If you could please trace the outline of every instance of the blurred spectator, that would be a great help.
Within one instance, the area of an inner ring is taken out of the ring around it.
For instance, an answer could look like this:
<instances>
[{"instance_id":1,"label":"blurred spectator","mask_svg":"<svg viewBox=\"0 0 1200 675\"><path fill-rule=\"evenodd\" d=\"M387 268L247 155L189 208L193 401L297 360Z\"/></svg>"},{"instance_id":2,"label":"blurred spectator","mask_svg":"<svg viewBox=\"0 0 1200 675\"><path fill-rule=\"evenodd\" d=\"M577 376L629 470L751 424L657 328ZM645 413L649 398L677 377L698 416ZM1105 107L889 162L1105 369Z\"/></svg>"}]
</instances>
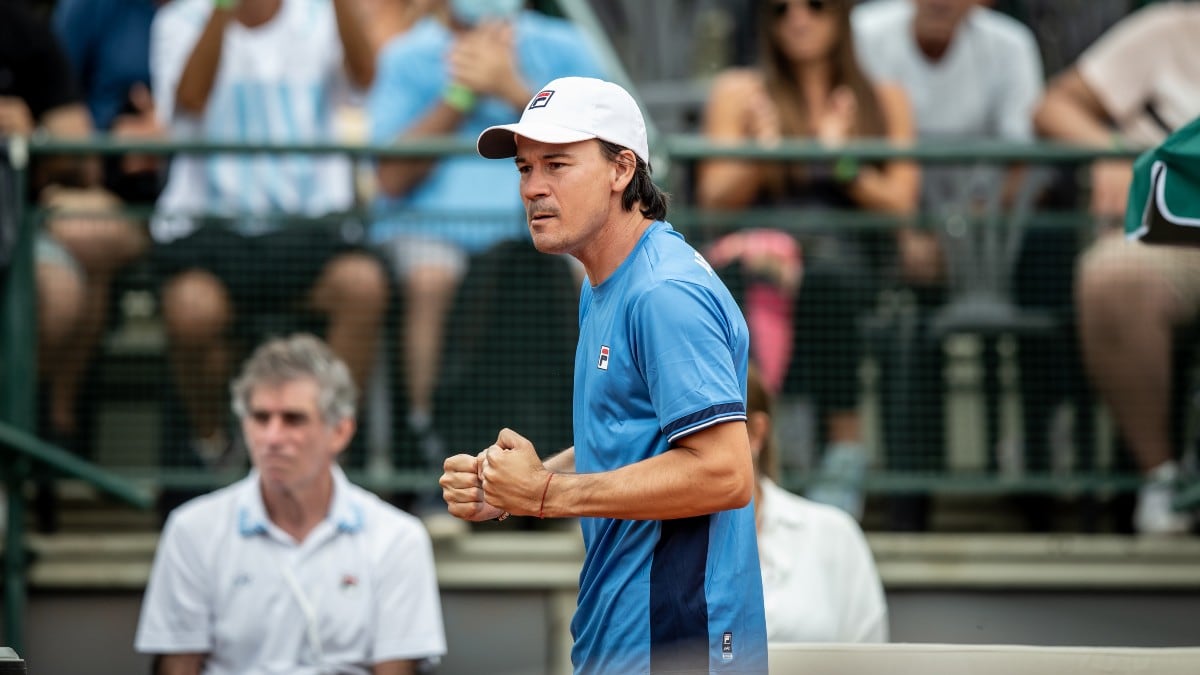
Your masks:
<instances>
[{"instance_id":1,"label":"blurred spectator","mask_svg":"<svg viewBox=\"0 0 1200 675\"><path fill-rule=\"evenodd\" d=\"M216 466L242 460L232 450L220 394L229 376L234 352L230 337L253 338L271 312L310 313L327 321L326 338L360 384L367 380L389 291L383 264L361 247L364 228L344 213L353 207L352 166L348 157L334 156L225 154L177 155L150 229L160 247L155 260L163 279L162 305L173 373L193 433L190 461ZM174 140L289 144L332 141L335 102L353 87L367 87L373 78L374 60L352 0L176 0L158 11L151 30L151 69L156 110Z\"/></svg>"},{"instance_id":2,"label":"blurred spectator","mask_svg":"<svg viewBox=\"0 0 1200 675\"><path fill-rule=\"evenodd\" d=\"M270 340L255 351L230 389L254 468L244 480L190 502L173 511L162 534L146 590L135 643L137 651L156 655L156 675L215 673L362 673L414 675L421 661L442 656L446 647L430 537L419 522L348 481L336 461L354 435L356 389L345 364L321 341L308 334Z\"/></svg>"},{"instance_id":3,"label":"blurred spectator","mask_svg":"<svg viewBox=\"0 0 1200 675\"><path fill-rule=\"evenodd\" d=\"M1030 142L1033 138L1032 113L1043 87L1042 66L1036 42L1030 30L1015 20L979 5L978 0L876 0L856 6L852 17L858 56L870 78L902 87L911 100L919 139L993 139ZM936 234L910 229L900 240L902 275L910 283L926 286L936 283L943 273ZM936 212L958 205L949 204L963 180L963 167L924 170L922 184L922 208ZM985 182L988 189L995 189L995 182Z\"/></svg>"},{"instance_id":4,"label":"blurred spectator","mask_svg":"<svg viewBox=\"0 0 1200 675\"><path fill-rule=\"evenodd\" d=\"M144 232L117 214L121 202L98 186L101 177L98 162L89 157L46 157L33 164L29 194L12 196L48 209L49 214L37 238L35 250L39 341L39 371L46 385L43 432L59 443L72 446L78 433L77 398L84 373L93 356L107 316L111 280L116 271L140 255L145 245ZM84 138L92 134L92 121L79 96L65 56L48 26L33 18L20 4L0 2L0 136L44 134L61 138ZM53 491L44 488L39 494L38 515L42 529L54 529Z\"/></svg>"},{"instance_id":5,"label":"blurred spectator","mask_svg":"<svg viewBox=\"0 0 1200 675\"><path fill-rule=\"evenodd\" d=\"M1124 240L1115 226L1102 234L1078 264L1076 284L1080 336L1087 372L1112 413L1145 478L1134 513L1134 525L1138 532L1160 534L1187 532L1191 526L1190 515L1172 512L1171 503L1180 471L1176 460L1181 440L1173 438L1169 420L1172 401L1173 331L1194 321L1200 308L1200 251L1189 248L1147 245ZM1200 6L1193 3L1163 3L1142 9L1117 24L1079 58L1074 66L1055 78L1036 112L1037 129L1046 136L1101 148L1118 147L1144 148L1158 144L1170 133L1200 115L1200 44L1193 39L1200 27ZM1092 164L1090 211L1099 221L1119 226L1126 208L1132 164L1124 160L1101 160Z\"/></svg>"},{"instance_id":6,"label":"blurred spectator","mask_svg":"<svg viewBox=\"0 0 1200 675\"><path fill-rule=\"evenodd\" d=\"M359 10L363 18L366 35L373 52L379 54L391 40L412 28L429 10L436 0L358 0Z\"/></svg>"},{"instance_id":7,"label":"blurred spectator","mask_svg":"<svg viewBox=\"0 0 1200 675\"><path fill-rule=\"evenodd\" d=\"M895 86L875 84L862 73L856 61L849 19L850 3L842 0L800 1L762 0L758 8L763 55L758 69L732 69L717 77L710 94L704 129L708 138L725 143L754 142L770 147L782 138L809 138L834 147L853 138L876 137L904 143L913 136L912 118L904 92ZM804 269L802 283L784 282L781 286L795 331L782 391L790 395L807 386L823 416L825 447L819 479L809 498L836 504L859 518L863 506L861 488L854 484L865 468L866 456L858 404L858 365L860 356L857 320L872 300L868 250L863 239L840 232L800 236ZM697 199L703 208L736 209L760 205L867 210L899 215L913 213L920 178L916 166L906 161L863 164L844 159L831 166L753 162L736 160L709 160L698 166ZM756 333L753 340L760 344L769 337Z\"/></svg>"},{"instance_id":8,"label":"blurred spectator","mask_svg":"<svg viewBox=\"0 0 1200 675\"><path fill-rule=\"evenodd\" d=\"M998 140L1029 143L1033 140L1032 111L1043 90L1043 72L1037 44L1029 28L972 0L877 0L856 6L852 18L859 58L870 77L902 87L912 101L919 140ZM1014 198L1024 172L977 164L922 167L921 205L922 219L936 227L902 229L899 240L899 281L915 295L918 311L914 329L896 331L897 335L911 332L911 337L896 337L896 352L883 360L884 377L903 382L903 397L884 395L883 437L889 469L903 471L940 471L945 442L942 431L944 355L941 336L933 334L933 315L946 299L946 259L939 231L943 223L977 216L998 190L1004 190L998 205ZM898 495L889 500L889 527L901 530L923 530L928 526L929 498L924 495ZM958 271L968 263L954 259Z\"/></svg>"},{"instance_id":9,"label":"blurred spectator","mask_svg":"<svg viewBox=\"0 0 1200 675\"><path fill-rule=\"evenodd\" d=\"M754 498L767 627L768 642L874 643L888 641L888 615L883 589L871 552L858 524L841 510L791 494L776 484L777 470L776 444L772 424L773 400L756 368L751 366L748 379L747 425L757 478Z\"/></svg>"},{"instance_id":10,"label":"blurred spectator","mask_svg":"<svg viewBox=\"0 0 1200 675\"><path fill-rule=\"evenodd\" d=\"M157 119L150 89L149 47L151 22L157 9L166 0L61 0L55 8L54 28L63 45L78 78L97 129L109 132L114 138L132 140L157 140L165 137L166 131ZM106 185L126 202L148 204L154 201L160 191L161 156L131 154L107 158L105 169Z\"/></svg>"},{"instance_id":11,"label":"blurred spectator","mask_svg":"<svg viewBox=\"0 0 1200 675\"><path fill-rule=\"evenodd\" d=\"M531 100L534 85L564 76L603 76L585 36L567 22L522 9L520 1L435 0L430 15L386 46L379 60L380 71L367 103L373 142L380 143L447 135L473 140L486 127L511 121ZM408 427L429 460L438 467L445 456L432 429L432 403L446 318L470 257L503 240L528 237L517 185L519 175L505 164L487 161L472 154L436 160L380 160L377 175L381 194L374 206L373 240L381 243L399 276L406 297L401 359L407 379Z\"/></svg>"}]
</instances>

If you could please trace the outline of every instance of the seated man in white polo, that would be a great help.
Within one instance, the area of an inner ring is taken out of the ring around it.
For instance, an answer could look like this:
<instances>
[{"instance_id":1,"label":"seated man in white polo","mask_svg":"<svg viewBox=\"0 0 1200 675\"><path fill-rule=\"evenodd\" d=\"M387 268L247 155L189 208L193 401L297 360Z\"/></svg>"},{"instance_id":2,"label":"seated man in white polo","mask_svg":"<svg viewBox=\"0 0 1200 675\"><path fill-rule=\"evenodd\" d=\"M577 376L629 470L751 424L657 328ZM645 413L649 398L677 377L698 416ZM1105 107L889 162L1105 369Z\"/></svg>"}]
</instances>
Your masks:
<instances>
[{"instance_id":1,"label":"seated man in white polo","mask_svg":"<svg viewBox=\"0 0 1200 675\"><path fill-rule=\"evenodd\" d=\"M307 334L267 342L255 351L232 386L233 408L239 417L254 470L238 483L192 500L171 513L159 543L134 643L137 651L156 655L155 674L331 673L409 674L445 653L445 639L430 539L420 522L349 482L335 461L355 433L355 386L347 368L322 341Z\"/></svg>"}]
</instances>

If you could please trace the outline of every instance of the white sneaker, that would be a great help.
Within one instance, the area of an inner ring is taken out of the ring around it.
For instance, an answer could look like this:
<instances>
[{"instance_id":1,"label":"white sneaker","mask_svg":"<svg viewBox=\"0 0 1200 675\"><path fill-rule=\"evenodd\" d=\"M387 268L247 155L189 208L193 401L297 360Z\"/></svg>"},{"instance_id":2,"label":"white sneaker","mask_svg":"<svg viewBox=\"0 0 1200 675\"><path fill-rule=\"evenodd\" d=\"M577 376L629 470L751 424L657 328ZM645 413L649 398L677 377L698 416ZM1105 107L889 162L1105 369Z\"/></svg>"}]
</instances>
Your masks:
<instances>
[{"instance_id":1,"label":"white sneaker","mask_svg":"<svg viewBox=\"0 0 1200 675\"><path fill-rule=\"evenodd\" d=\"M1133 524L1138 533L1148 535L1181 535L1190 533L1192 523L1191 514L1175 511L1172 505L1175 495L1175 486L1179 471L1172 461L1162 465L1149 473L1147 482L1143 484L1139 490L1138 499L1133 515Z\"/></svg>"}]
</instances>

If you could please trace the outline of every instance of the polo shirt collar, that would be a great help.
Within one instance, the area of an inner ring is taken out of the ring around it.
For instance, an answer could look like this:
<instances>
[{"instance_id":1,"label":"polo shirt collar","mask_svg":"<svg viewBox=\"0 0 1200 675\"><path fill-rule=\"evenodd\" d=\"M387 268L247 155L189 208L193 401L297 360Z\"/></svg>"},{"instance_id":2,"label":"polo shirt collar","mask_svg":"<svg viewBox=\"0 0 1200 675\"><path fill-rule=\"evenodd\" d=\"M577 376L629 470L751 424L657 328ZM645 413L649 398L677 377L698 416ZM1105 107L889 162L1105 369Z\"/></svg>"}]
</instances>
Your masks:
<instances>
[{"instance_id":1,"label":"polo shirt collar","mask_svg":"<svg viewBox=\"0 0 1200 675\"><path fill-rule=\"evenodd\" d=\"M237 525L239 533L244 537L263 535L268 534L270 522L262 498L258 472L252 469L238 487L239 493L237 499ZM333 496L331 506L325 520L331 522L338 531L353 534L362 530L364 523L363 505L357 503L351 489L351 485L340 466L334 465L331 469L333 480Z\"/></svg>"},{"instance_id":2,"label":"polo shirt collar","mask_svg":"<svg viewBox=\"0 0 1200 675\"><path fill-rule=\"evenodd\" d=\"M762 502L759 507L766 510L766 515L770 516L765 522L773 522L788 527L804 527L806 523L806 513L801 509L791 508L791 504L796 497L779 486L769 478L763 476L760 480L762 491Z\"/></svg>"}]
</instances>

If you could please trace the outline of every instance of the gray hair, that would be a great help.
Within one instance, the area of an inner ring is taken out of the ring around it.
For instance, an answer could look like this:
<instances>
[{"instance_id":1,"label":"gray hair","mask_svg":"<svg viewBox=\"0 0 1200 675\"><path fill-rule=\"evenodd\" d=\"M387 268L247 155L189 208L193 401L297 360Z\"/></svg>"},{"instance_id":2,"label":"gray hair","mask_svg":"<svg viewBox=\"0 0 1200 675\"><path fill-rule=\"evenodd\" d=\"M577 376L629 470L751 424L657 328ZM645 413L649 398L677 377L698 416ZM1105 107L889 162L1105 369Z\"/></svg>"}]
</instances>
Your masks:
<instances>
[{"instance_id":1,"label":"gray hair","mask_svg":"<svg viewBox=\"0 0 1200 675\"><path fill-rule=\"evenodd\" d=\"M344 419L355 417L358 392L347 367L322 340L310 334L298 333L285 338L274 338L260 345L245 363L240 374L230 385L233 410L240 419L247 416L250 398L255 388L260 385L278 385L301 379L311 378L318 385L318 409L326 424L333 425Z\"/></svg>"}]
</instances>

